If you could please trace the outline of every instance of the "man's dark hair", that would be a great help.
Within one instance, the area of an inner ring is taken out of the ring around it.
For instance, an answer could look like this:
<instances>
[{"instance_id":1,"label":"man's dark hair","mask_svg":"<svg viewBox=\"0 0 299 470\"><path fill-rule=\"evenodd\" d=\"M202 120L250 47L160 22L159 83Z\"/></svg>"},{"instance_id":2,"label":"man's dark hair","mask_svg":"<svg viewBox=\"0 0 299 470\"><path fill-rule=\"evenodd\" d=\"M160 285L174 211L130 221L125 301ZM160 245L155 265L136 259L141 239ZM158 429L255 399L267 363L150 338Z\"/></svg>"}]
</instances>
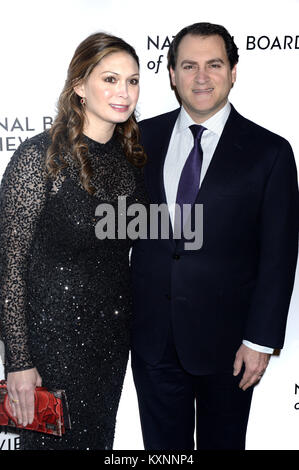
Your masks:
<instances>
[{"instance_id":1,"label":"man's dark hair","mask_svg":"<svg viewBox=\"0 0 299 470\"><path fill-rule=\"evenodd\" d=\"M238 48L234 42L233 38L229 33L224 27L220 25L203 22L193 24L184 28L176 35L171 44L168 53L168 69L170 68L175 69L176 65L178 50L179 45L184 36L188 34L192 35L196 35L205 37L207 36L218 35L222 37L224 41L227 54L230 64L231 69L237 64L239 56L238 53Z\"/></svg>"}]
</instances>

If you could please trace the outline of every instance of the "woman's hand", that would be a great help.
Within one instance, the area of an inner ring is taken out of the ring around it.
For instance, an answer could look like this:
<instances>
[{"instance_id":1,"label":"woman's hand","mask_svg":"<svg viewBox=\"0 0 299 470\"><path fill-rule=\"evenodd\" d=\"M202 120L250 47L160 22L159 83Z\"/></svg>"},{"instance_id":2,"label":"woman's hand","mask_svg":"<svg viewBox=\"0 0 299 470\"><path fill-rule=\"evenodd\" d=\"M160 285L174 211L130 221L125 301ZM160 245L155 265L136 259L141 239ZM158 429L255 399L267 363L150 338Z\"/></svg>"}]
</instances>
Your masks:
<instances>
[{"instance_id":1,"label":"woman's hand","mask_svg":"<svg viewBox=\"0 0 299 470\"><path fill-rule=\"evenodd\" d=\"M34 418L34 395L35 387L42 385L42 380L36 368L26 370L17 372L8 373L7 382L7 387L9 398L12 408L14 414L17 418L19 424L25 426L32 423Z\"/></svg>"}]
</instances>

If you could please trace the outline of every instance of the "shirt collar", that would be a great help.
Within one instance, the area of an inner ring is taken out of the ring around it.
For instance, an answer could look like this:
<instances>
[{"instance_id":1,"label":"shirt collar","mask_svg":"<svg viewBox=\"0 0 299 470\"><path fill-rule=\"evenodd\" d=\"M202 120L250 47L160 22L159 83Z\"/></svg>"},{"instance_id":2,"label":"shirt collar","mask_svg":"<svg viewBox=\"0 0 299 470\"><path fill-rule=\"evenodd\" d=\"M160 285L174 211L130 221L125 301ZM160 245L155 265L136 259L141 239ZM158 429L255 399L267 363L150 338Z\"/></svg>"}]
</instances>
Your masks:
<instances>
[{"instance_id":1,"label":"shirt collar","mask_svg":"<svg viewBox=\"0 0 299 470\"><path fill-rule=\"evenodd\" d=\"M211 117L201 124L205 127L210 131L216 134L220 137L229 115L231 110L231 106L229 102L227 102L224 107ZM178 118L177 123L177 131L181 132L187 129L191 125L196 123L192 119L182 105Z\"/></svg>"}]
</instances>

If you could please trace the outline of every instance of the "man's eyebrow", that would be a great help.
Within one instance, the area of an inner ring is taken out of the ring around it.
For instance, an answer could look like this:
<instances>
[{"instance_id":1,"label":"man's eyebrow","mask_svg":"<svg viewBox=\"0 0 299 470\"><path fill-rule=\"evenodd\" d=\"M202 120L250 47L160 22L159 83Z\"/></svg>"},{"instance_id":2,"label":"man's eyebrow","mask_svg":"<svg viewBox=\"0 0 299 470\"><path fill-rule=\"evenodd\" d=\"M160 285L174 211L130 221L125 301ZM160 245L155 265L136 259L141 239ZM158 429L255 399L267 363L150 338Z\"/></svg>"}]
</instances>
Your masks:
<instances>
[{"instance_id":1,"label":"man's eyebrow","mask_svg":"<svg viewBox=\"0 0 299 470\"><path fill-rule=\"evenodd\" d=\"M223 59L219 58L215 58L213 59L209 59L211 60L207 61L208 64L215 63L220 63L224 64L224 63Z\"/></svg>"},{"instance_id":2,"label":"man's eyebrow","mask_svg":"<svg viewBox=\"0 0 299 470\"><path fill-rule=\"evenodd\" d=\"M214 58L207 61L207 64L218 63L224 64L224 63L223 59L219 58ZM185 65L186 64L196 65L198 64L197 62L193 60L188 60L186 59L181 62L181 66Z\"/></svg>"},{"instance_id":3,"label":"man's eyebrow","mask_svg":"<svg viewBox=\"0 0 299 470\"><path fill-rule=\"evenodd\" d=\"M186 59L182 61L180 65L182 66L186 64L196 65L197 63L196 61L190 60L186 60Z\"/></svg>"}]
</instances>

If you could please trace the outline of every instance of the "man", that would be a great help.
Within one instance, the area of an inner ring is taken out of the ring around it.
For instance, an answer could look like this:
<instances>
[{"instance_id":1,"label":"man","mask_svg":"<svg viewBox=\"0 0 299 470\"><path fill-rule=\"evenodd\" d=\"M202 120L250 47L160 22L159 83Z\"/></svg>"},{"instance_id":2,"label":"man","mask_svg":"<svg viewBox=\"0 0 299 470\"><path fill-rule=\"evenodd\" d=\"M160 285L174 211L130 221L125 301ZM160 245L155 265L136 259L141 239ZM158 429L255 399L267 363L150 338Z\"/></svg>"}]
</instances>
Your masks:
<instances>
[{"instance_id":1,"label":"man","mask_svg":"<svg viewBox=\"0 0 299 470\"><path fill-rule=\"evenodd\" d=\"M228 95L236 80L237 47L224 27L207 23L197 23L181 30L171 44L168 57L171 81L181 102L181 108L140 123L142 142L148 155L145 177L151 204L168 204L172 230L170 238L139 240L132 251L132 272L134 287L134 312L132 330L132 367L138 398L145 449L193 449L195 420L197 435L197 449L244 449L253 386L263 375L273 350L283 346L287 315L294 281L298 243L298 191L296 167L291 147L287 141L242 117L228 101ZM195 199L191 214L191 226L196 229L195 206L201 204L203 208L203 243L197 250L187 249L183 230L181 239L175 239L175 204L192 204L192 187ZM189 171L189 165L195 154L200 162L196 170Z\"/></svg>"}]
</instances>

